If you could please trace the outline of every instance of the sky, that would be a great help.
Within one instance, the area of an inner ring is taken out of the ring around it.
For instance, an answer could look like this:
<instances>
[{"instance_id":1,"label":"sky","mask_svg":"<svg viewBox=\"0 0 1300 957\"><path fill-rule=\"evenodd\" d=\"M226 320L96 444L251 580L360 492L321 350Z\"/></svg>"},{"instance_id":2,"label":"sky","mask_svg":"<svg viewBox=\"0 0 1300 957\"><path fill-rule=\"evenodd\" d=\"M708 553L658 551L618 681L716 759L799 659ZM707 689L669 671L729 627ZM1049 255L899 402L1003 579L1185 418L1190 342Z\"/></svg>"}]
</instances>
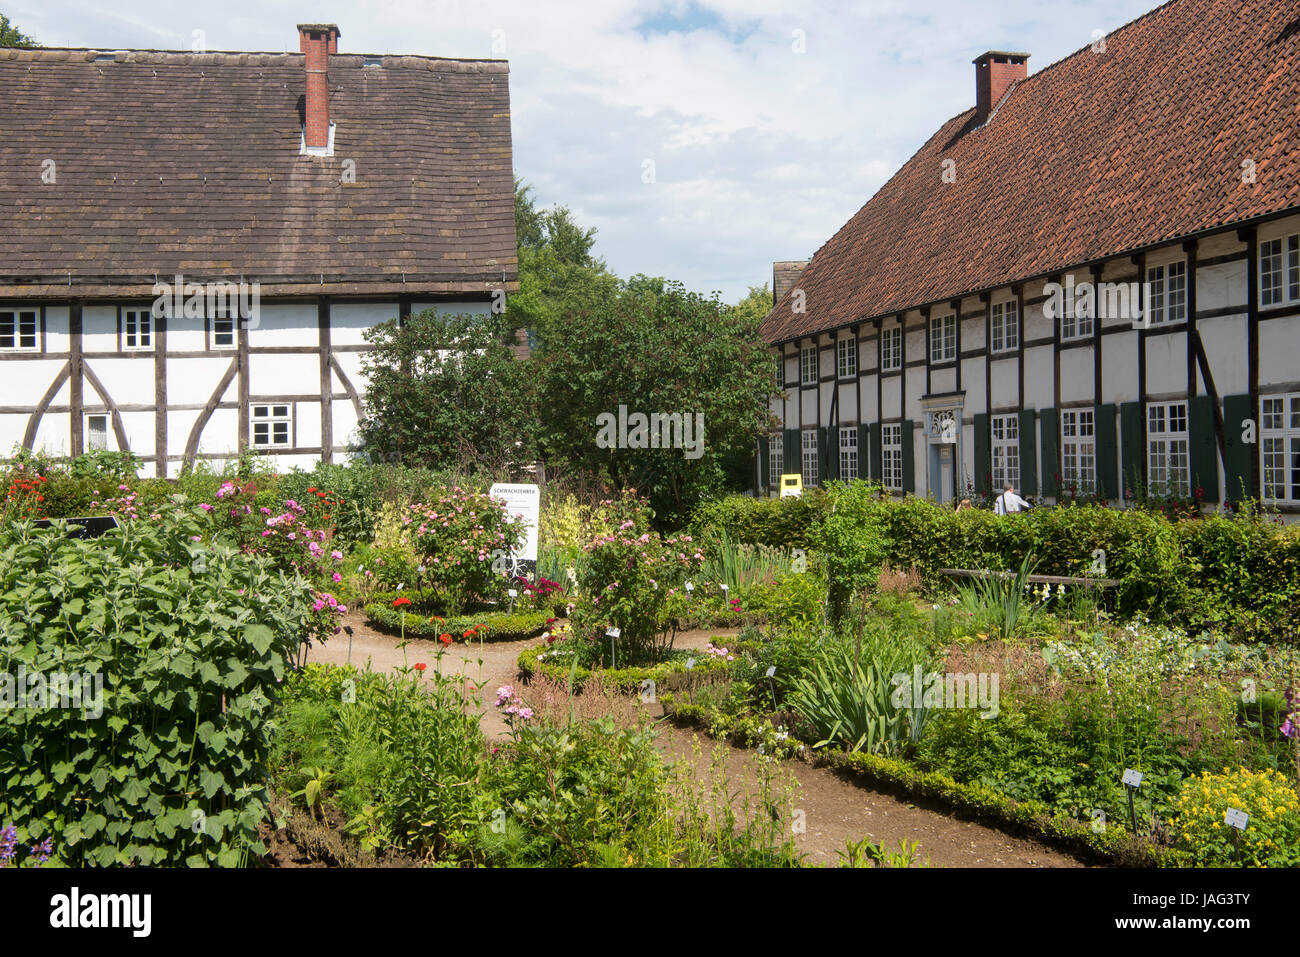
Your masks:
<instances>
[{"instance_id":1,"label":"sky","mask_svg":"<svg viewBox=\"0 0 1300 957\"><path fill-rule=\"evenodd\" d=\"M598 229L595 252L621 277L641 273L679 280L690 289L736 301L752 286L771 285L772 261L809 259L946 120L974 105L974 58L989 49L1028 51L1033 74L1158 5L1154 0L351 0L347 3L193 0L182 7L173 0L0 0L0 12L45 46L190 49L200 35L209 50L298 51L297 22L338 23L341 52L509 59L515 172L533 186L539 205L567 204L580 224Z\"/></svg>"}]
</instances>

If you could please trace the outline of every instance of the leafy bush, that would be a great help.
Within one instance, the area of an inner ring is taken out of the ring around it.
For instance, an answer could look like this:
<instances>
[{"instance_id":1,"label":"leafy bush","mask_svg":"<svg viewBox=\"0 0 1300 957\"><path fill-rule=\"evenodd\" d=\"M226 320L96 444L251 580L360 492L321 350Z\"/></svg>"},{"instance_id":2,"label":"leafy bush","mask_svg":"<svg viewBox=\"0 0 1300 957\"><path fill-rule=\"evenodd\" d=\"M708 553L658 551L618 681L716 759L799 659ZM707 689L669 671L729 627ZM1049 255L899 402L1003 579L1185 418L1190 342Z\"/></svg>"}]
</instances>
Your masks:
<instances>
[{"instance_id":1,"label":"leafy bush","mask_svg":"<svg viewBox=\"0 0 1300 957\"><path fill-rule=\"evenodd\" d=\"M267 716L280 679L303 639L320 634L328 617L314 610L315 594L308 581L277 571L268 558L202 540L206 525L197 509L171 506L155 521L130 522L96 540L71 539L57 529L16 528L0 532L0 673L74 677L82 688L100 690L91 704L74 709L75 696L46 701L44 707L0 709L0 820L13 820L26 844L52 837L69 865L235 864L260 846L256 832L266 813L265 761L270 743Z\"/></svg>"},{"instance_id":2,"label":"leafy bush","mask_svg":"<svg viewBox=\"0 0 1300 957\"><path fill-rule=\"evenodd\" d=\"M710 674L725 672L726 663L700 653L675 651L665 660L652 665L636 665L598 669L602 686L607 690L631 693L643 691L647 687L644 682L652 682L658 691L691 687L694 682L706 680ZM566 686L572 675L574 692L581 691L585 682L593 675L593 670L575 662L573 653L568 647L557 647L544 644L521 652L517 660L518 671L525 680L530 680L537 674ZM694 661L691 669L687 668L687 661Z\"/></svg>"},{"instance_id":3,"label":"leafy bush","mask_svg":"<svg viewBox=\"0 0 1300 957\"><path fill-rule=\"evenodd\" d=\"M504 592L506 583L493 569L493 561L500 552L513 550L523 541L523 526L507 515L503 504L486 494L453 487L441 489L426 502L410 506L402 521L410 528L411 541L420 557L431 587L439 596L446 611L456 616L475 598L492 598Z\"/></svg>"},{"instance_id":4,"label":"leafy bush","mask_svg":"<svg viewBox=\"0 0 1300 957\"><path fill-rule=\"evenodd\" d=\"M1206 773L1187 780L1174 802L1173 833L1180 846L1190 852L1196 864L1202 866L1231 866L1300 867L1300 798L1280 773L1270 770L1255 772L1240 768L1218 774ZM1239 833L1235 846L1232 835L1233 829L1224 820L1229 807L1244 811L1250 816L1246 830Z\"/></svg>"},{"instance_id":5,"label":"leafy bush","mask_svg":"<svg viewBox=\"0 0 1300 957\"><path fill-rule=\"evenodd\" d=\"M463 640L514 641L535 637L545 630L552 617L546 612L490 612L443 619L394 607L390 601L373 601L365 605L366 621L378 630L391 634L414 638L437 640L446 633L455 641Z\"/></svg>"}]
</instances>

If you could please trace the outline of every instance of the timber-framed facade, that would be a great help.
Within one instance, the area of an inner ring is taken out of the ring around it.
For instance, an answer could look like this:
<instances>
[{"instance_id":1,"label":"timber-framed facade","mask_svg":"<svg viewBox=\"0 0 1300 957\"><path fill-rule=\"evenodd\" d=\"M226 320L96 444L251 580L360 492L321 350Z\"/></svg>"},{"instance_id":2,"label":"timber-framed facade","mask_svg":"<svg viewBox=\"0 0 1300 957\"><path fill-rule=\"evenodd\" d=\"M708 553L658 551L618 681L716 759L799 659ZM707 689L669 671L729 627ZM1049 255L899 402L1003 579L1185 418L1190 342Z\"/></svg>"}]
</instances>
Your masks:
<instances>
[{"instance_id":1,"label":"timber-framed facade","mask_svg":"<svg viewBox=\"0 0 1300 957\"><path fill-rule=\"evenodd\" d=\"M994 492L1007 483L1046 502L1095 497L1117 504L1144 495L1197 498L1206 506L1253 497L1283 512L1300 512L1300 38L1300 21L1289 24L1276 0L1231 5L1211 0L1174 0L1107 37L1102 54L1087 48L1037 74L1028 75L1027 54L991 52L977 59L977 108L951 120L806 266L763 324L777 357L784 398L772 403L773 429L761 440L755 471L759 488L774 494L780 472L802 472L805 486L837 478L870 477L894 491L949 501ZM1197 60L1172 76L1163 70L1189 29L1202 41ZM1073 124L1079 138L1052 151ZM1078 103L1078 114L1060 115L1061 102Z\"/></svg>"}]
</instances>

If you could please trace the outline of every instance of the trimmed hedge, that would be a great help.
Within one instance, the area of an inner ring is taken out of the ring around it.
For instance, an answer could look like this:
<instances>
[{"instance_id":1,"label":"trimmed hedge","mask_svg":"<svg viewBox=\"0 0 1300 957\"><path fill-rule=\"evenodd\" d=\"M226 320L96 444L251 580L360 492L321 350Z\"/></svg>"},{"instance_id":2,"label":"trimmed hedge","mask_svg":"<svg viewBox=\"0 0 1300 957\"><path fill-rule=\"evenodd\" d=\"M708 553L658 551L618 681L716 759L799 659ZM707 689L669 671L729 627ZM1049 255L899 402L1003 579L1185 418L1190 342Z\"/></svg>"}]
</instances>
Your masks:
<instances>
[{"instance_id":1,"label":"trimmed hedge","mask_svg":"<svg viewBox=\"0 0 1300 957\"><path fill-rule=\"evenodd\" d=\"M726 661L681 651L668 660L655 665L596 669L605 689L628 693L639 692L645 680L653 681L659 690L684 685L687 680L686 659L695 657L694 676L726 671ZM542 645L522 651L516 663L520 674L526 682L537 676L544 676L567 685L572 672L574 692L580 691L594 670L579 665L575 670L567 657L551 661L541 660L541 656L557 649L552 645Z\"/></svg>"},{"instance_id":2,"label":"trimmed hedge","mask_svg":"<svg viewBox=\"0 0 1300 957\"><path fill-rule=\"evenodd\" d=\"M904 761L861 752L823 754L815 763L882 788L897 791L915 799L931 800L984 821L1030 835L1072 853L1122 866L1141 867L1183 867L1189 864L1185 852L1159 846L1130 834L1120 826L1110 826L1096 834L1090 825L1054 811L1048 804L1036 801L1017 801L978 783L964 784L941 772L923 771Z\"/></svg>"},{"instance_id":3,"label":"trimmed hedge","mask_svg":"<svg viewBox=\"0 0 1300 957\"><path fill-rule=\"evenodd\" d=\"M403 618L405 618L405 637L436 640L444 633L451 634L454 640L461 640L465 632L481 625L487 626L479 631L485 641L515 641L536 637L544 631L551 616L545 612L494 612L449 618L442 623L430 622L430 615L400 611L389 604L371 602L364 606L368 623L377 630L399 636L403 634Z\"/></svg>"},{"instance_id":4,"label":"trimmed hedge","mask_svg":"<svg viewBox=\"0 0 1300 957\"><path fill-rule=\"evenodd\" d=\"M1243 515L1171 521L1159 512L1088 505L1063 505L1003 517L978 508L959 512L921 498L881 499L867 483L856 483L837 494L854 496L856 510L865 517L861 535L883 536L884 554L894 568L916 568L928 586L943 583L939 568L1015 569L1030 551L1037 557L1039 574L1104 577L1121 581L1112 596L1122 616L1143 613L1157 622L1230 631L1240 637L1296 640L1300 632L1300 526L1286 527ZM724 524L732 541L822 549L824 520L835 495L820 494L804 500L794 498L761 500L736 495L699 508L692 529L703 536Z\"/></svg>"}]
</instances>

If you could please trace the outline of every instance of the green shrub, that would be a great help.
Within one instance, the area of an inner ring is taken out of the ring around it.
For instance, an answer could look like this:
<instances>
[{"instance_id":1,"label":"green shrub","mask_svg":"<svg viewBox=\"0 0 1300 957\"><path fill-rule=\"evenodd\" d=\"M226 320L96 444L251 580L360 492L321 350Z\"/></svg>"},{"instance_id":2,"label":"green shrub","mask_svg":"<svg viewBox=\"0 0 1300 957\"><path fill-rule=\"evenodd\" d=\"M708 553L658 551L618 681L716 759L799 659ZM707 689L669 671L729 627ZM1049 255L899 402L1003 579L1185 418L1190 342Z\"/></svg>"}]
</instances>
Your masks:
<instances>
[{"instance_id":1,"label":"green shrub","mask_svg":"<svg viewBox=\"0 0 1300 957\"><path fill-rule=\"evenodd\" d=\"M1174 814L1171 824L1175 838L1199 866L1223 866L1237 864L1241 866L1300 867L1300 799L1291 784L1278 772L1269 770L1256 773L1243 768L1218 774L1205 773L1186 781L1174 804ZM1245 831L1237 833L1224 819L1229 807L1244 811L1250 816Z\"/></svg>"},{"instance_id":2,"label":"green shrub","mask_svg":"<svg viewBox=\"0 0 1300 957\"><path fill-rule=\"evenodd\" d=\"M266 558L195 540L206 529L197 512L171 507L157 521L130 522L96 540L70 539L58 531L20 527L0 531L0 674L97 676L103 699L90 708L46 707L0 709L0 819L16 823L25 844L51 836L69 865L234 865L261 848L257 828L266 816L265 761L271 739L267 718L278 683L303 639L320 633L309 583L277 572Z\"/></svg>"},{"instance_id":3,"label":"green shrub","mask_svg":"<svg viewBox=\"0 0 1300 957\"><path fill-rule=\"evenodd\" d=\"M642 692L647 681L653 682L658 691L692 687L694 682L705 680L711 675L725 673L726 663L702 653L675 651L667 660L651 665L593 669L574 664L572 654L566 643L554 645L543 645L523 650L517 660L517 667L524 680L530 680L537 675L543 675L561 684L567 684L572 674L574 691L579 691L594 672L598 671L603 689L625 693ZM694 661L691 669L687 668L687 661Z\"/></svg>"},{"instance_id":4,"label":"green shrub","mask_svg":"<svg viewBox=\"0 0 1300 957\"><path fill-rule=\"evenodd\" d=\"M368 623L380 631L409 638L438 640L442 634L449 634L454 641L465 640L467 631L474 631L473 640L500 641L516 641L535 637L545 630L551 617L547 612L487 612L437 620L430 614L394 608L390 601L372 601L364 605ZM406 627L403 633L403 619Z\"/></svg>"}]
</instances>

